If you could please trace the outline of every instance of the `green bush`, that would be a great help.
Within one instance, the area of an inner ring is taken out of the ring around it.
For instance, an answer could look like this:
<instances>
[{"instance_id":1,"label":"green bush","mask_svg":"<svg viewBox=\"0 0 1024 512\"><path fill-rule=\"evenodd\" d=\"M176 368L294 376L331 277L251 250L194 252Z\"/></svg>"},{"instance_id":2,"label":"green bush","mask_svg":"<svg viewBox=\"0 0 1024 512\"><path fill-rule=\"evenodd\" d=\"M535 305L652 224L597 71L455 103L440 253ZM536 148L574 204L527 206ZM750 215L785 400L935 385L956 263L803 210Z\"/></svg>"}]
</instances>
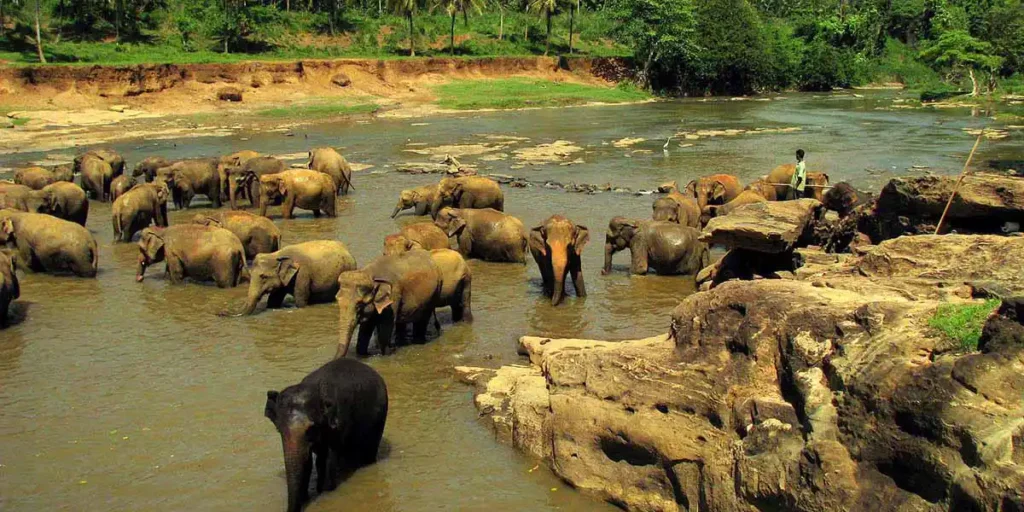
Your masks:
<instances>
[{"instance_id":1,"label":"green bush","mask_svg":"<svg viewBox=\"0 0 1024 512\"><path fill-rule=\"evenodd\" d=\"M976 351L984 324L993 311L1000 305L999 299L991 299L982 303L966 304L941 304L927 324L948 339L957 343L960 349L964 351Z\"/></svg>"}]
</instances>

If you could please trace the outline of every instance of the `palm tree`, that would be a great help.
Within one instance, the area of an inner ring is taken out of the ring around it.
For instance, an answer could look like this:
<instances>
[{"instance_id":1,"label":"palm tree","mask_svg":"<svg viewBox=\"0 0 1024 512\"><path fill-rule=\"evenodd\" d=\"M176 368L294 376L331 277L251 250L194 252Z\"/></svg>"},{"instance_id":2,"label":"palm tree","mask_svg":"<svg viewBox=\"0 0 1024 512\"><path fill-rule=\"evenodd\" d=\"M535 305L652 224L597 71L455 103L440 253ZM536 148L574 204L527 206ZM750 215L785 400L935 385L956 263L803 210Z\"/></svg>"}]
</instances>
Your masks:
<instances>
[{"instance_id":1,"label":"palm tree","mask_svg":"<svg viewBox=\"0 0 1024 512\"><path fill-rule=\"evenodd\" d=\"M435 5L442 8L450 17L450 52L454 57L455 51L455 34L456 16L460 11L463 13L464 19L468 19L468 10L473 9L479 13L481 10L481 0L435 0Z\"/></svg>"},{"instance_id":2,"label":"palm tree","mask_svg":"<svg viewBox=\"0 0 1024 512\"><path fill-rule=\"evenodd\" d=\"M543 11L546 19L546 25L547 31L544 56L547 56L549 52L552 26L552 18L555 10L557 10L558 4L558 0L530 0L527 7L527 11Z\"/></svg>"},{"instance_id":3,"label":"palm tree","mask_svg":"<svg viewBox=\"0 0 1024 512\"><path fill-rule=\"evenodd\" d=\"M408 19L409 25L409 38L410 56L415 56L414 33L414 16L421 8L422 0L389 0L390 7L395 13Z\"/></svg>"}]
</instances>

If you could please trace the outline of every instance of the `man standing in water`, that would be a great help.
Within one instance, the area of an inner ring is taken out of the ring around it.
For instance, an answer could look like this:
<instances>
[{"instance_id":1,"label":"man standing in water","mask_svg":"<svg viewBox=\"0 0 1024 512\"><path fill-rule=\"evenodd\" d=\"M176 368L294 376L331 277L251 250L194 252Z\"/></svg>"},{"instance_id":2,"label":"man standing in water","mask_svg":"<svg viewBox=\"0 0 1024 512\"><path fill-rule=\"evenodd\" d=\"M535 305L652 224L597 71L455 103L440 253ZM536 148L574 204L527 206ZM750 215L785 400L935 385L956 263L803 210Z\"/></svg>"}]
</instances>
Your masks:
<instances>
[{"instance_id":1,"label":"man standing in water","mask_svg":"<svg viewBox=\"0 0 1024 512\"><path fill-rule=\"evenodd\" d=\"M797 162L792 176L786 200L791 200L803 197L806 183L806 174L804 158L805 154L804 150L798 148L796 155Z\"/></svg>"}]
</instances>

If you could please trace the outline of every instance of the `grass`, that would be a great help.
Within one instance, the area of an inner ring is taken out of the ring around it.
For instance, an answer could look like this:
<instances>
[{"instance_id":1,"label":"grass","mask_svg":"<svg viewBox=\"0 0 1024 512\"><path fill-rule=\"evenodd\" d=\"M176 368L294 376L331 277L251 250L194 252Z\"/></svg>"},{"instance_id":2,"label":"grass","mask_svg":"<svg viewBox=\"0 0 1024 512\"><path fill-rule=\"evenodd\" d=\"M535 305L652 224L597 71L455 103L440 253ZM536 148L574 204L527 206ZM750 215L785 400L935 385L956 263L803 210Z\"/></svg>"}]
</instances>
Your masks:
<instances>
[{"instance_id":1,"label":"grass","mask_svg":"<svg viewBox=\"0 0 1024 512\"><path fill-rule=\"evenodd\" d=\"M529 107L566 106L598 102L613 103L634 102L649 99L651 95L634 87L624 86L613 88L521 78L494 80L472 80L456 81L435 87L434 91L438 96L437 104L444 108L460 110L493 108L498 109L509 109Z\"/></svg>"},{"instance_id":2,"label":"grass","mask_svg":"<svg viewBox=\"0 0 1024 512\"><path fill-rule=\"evenodd\" d=\"M1001 302L997 299L991 299L979 304L941 304L933 316L928 322L929 326L935 329L947 338L957 343L962 351L973 351L977 350L983 326L992 312Z\"/></svg>"},{"instance_id":3,"label":"grass","mask_svg":"<svg viewBox=\"0 0 1024 512\"><path fill-rule=\"evenodd\" d=\"M31 120L27 118L19 118L21 117L13 119L12 118L12 122L14 126L22 126L26 124Z\"/></svg>"},{"instance_id":4,"label":"grass","mask_svg":"<svg viewBox=\"0 0 1024 512\"><path fill-rule=\"evenodd\" d=\"M255 116L269 118L286 118L319 119L350 115L366 114L374 112L380 108L378 104L370 103L364 104L315 104L273 108L256 111Z\"/></svg>"}]
</instances>

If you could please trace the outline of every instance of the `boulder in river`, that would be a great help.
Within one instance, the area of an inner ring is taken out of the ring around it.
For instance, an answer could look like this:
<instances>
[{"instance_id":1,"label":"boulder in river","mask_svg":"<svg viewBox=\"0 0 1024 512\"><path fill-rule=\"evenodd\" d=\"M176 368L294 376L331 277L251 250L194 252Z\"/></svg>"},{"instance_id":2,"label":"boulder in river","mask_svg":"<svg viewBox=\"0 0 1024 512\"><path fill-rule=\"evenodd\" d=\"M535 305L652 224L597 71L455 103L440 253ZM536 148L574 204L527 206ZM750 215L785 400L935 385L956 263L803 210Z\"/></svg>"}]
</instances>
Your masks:
<instances>
[{"instance_id":1,"label":"boulder in river","mask_svg":"<svg viewBox=\"0 0 1024 512\"><path fill-rule=\"evenodd\" d=\"M764 202L753 203L737 208L728 215L712 218L704 229L701 240L709 244L723 245L730 248L738 248L765 253L780 253L792 250L812 221L823 214L821 203L813 199L800 199L792 201Z\"/></svg>"},{"instance_id":2,"label":"boulder in river","mask_svg":"<svg viewBox=\"0 0 1024 512\"><path fill-rule=\"evenodd\" d=\"M998 232L1007 221L1024 223L1024 179L992 174L970 175L964 179L951 205L947 218L948 227L963 232ZM948 201L958 177L946 176L922 176L909 178L893 178L883 189L879 196L875 210L876 215L883 218L905 217L913 225L937 223ZM872 236L876 243L881 241Z\"/></svg>"},{"instance_id":3,"label":"boulder in river","mask_svg":"<svg viewBox=\"0 0 1024 512\"><path fill-rule=\"evenodd\" d=\"M989 237L958 241L986 255L964 263L965 273L954 274L941 256L949 247L932 244L880 249L872 256L850 257L832 272L803 279L729 282L711 291L693 294L674 309L668 335L621 342L523 337L519 345L531 364L495 369L457 368L458 375L477 386L476 404L502 440L550 464L555 473L578 489L632 511L732 511L1023 510L1024 504L1024 330L1014 312L1006 308L986 325L980 351L966 352L927 325L941 303L974 301L934 292L965 277L1002 280L1004 271L991 268L1003 246L988 245ZM911 277L888 277L878 258L913 250L919 253ZM851 264L880 273L878 278L864 277L848 271ZM924 291L917 277L931 275Z\"/></svg>"}]
</instances>

